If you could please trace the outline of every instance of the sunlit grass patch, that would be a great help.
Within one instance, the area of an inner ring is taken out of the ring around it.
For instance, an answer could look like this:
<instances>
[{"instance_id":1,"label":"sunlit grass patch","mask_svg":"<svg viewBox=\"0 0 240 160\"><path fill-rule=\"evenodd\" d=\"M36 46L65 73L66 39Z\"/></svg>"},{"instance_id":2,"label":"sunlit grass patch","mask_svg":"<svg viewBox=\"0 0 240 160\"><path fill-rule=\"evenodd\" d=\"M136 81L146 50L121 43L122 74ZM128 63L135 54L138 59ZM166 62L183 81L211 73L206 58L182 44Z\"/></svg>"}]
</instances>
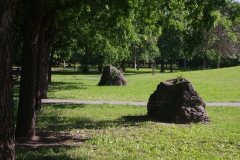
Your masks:
<instances>
[{"instance_id":1,"label":"sunlit grass patch","mask_svg":"<svg viewBox=\"0 0 240 160\"><path fill-rule=\"evenodd\" d=\"M155 75L151 75L151 69L147 68L142 68L139 70L129 69L124 73L129 85L124 87L114 86L97 86L102 74L92 74L88 75L78 74L63 74L65 75L57 74L53 74L53 82L50 87L48 95L49 98L58 99L66 99L89 100L96 100L119 101L148 101L149 96L153 93L159 83L166 80L176 78L179 74L177 70L173 73L165 72L167 73L161 73L157 70ZM230 68L226 68L209 70L188 71L182 76L188 79L192 84L194 88L206 102L240 102L240 84L239 86L240 73L239 75L240 67L234 67Z\"/></svg>"}]
</instances>

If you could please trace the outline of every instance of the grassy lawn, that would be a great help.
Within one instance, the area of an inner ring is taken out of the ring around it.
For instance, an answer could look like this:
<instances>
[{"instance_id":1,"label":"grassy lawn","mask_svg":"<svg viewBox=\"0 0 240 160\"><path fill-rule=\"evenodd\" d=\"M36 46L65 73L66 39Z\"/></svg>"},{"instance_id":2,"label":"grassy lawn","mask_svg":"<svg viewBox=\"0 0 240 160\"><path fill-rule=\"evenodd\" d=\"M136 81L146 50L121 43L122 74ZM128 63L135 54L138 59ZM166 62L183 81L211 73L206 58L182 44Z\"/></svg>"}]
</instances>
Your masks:
<instances>
[{"instance_id":1,"label":"grassy lawn","mask_svg":"<svg viewBox=\"0 0 240 160\"><path fill-rule=\"evenodd\" d=\"M161 73L158 70L155 76L151 74L151 69L147 68L142 68L139 70L129 69L128 68L124 74L127 80L129 85L124 87L110 86L112 87L104 86L97 86L98 82L100 81L101 75L94 72L90 74L85 75L75 71L69 70L61 71L57 71L53 72L52 83L49 89L48 98L53 99L64 99L87 100L96 100L119 101L148 101L149 96L153 93L159 83L166 80L175 78L178 76L178 72L176 69L173 74L168 71ZM192 71L188 71L184 73L183 77L188 79L192 84L195 90L198 92L205 102L240 102L240 67L234 67L230 68L224 68L220 69ZM14 95L17 97L17 94Z\"/></svg>"},{"instance_id":2,"label":"grassy lawn","mask_svg":"<svg viewBox=\"0 0 240 160\"><path fill-rule=\"evenodd\" d=\"M16 145L16 160L22 159L27 160L43 159L47 160L58 159L66 160L75 159L79 160L86 159L100 159L105 160L120 159L124 159L128 160L133 159L147 159L145 160L159 159L220 159L224 160L229 159L240 159L240 107L207 107L207 112L211 120L209 124L198 124L180 125L156 122L146 116L146 107L137 106L115 105L78 105L55 104L51 105L43 105L43 111L37 114L37 134L48 134L47 140L40 142L31 142L27 144L33 145L31 149L29 147Z\"/></svg>"},{"instance_id":3,"label":"grassy lawn","mask_svg":"<svg viewBox=\"0 0 240 160\"><path fill-rule=\"evenodd\" d=\"M120 105L99 105L43 104L43 111L37 113L36 125L37 135L33 141L25 141L17 140L16 149L16 160L38 160L43 159L48 160L57 159L67 160L74 159L78 160L89 159L103 159L101 160L124 159L128 160L135 159L146 159L146 160L159 159L240 159L240 107L207 107L207 112L211 121L209 124L195 124L181 125L157 122L146 116L147 108L142 106ZM150 95L156 88L159 82L178 77L178 72L171 73L167 72L154 75L151 74L151 69L146 68L142 68L138 71L133 69L129 69L124 73L129 85L124 87L109 87L105 86L101 87L97 86L98 82L100 81L101 75L93 71L89 75L84 75L72 70L58 71L56 68L52 78L53 81L49 89L48 97L52 99L100 100L117 101L147 101ZM206 102L240 102L240 67L227 68L201 71L191 71L185 72L184 77L190 81L195 89ZM14 91L14 97L17 98L19 86L15 84Z\"/></svg>"}]
</instances>

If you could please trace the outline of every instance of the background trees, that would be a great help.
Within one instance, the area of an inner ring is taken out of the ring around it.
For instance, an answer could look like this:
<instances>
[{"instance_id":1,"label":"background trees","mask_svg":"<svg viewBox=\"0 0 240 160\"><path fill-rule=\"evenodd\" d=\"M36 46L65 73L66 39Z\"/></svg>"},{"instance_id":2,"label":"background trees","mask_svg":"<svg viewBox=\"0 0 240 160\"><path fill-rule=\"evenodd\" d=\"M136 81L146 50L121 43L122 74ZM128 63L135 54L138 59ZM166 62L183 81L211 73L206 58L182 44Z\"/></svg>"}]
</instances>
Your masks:
<instances>
[{"instance_id":1,"label":"background trees","mask_svg":"<svg viewBox=\"0 0 240 160\"><path fill-rule=\"evenodd\" d=\"M239 8L239 4L237 3L228 2L224 7L216 8L211 14L215 17L214 24L210 30L205 30L203 31L204 41L200 44L198 48L196 48L195 54L199 57L203 59L203 63L202 64L204 70L208 67L213 68L218 68L221 66L219 65L227 66L225 65L231 66L234 62L236 66L237 64L237 56L236 56L238 53L237 49L238 37L237 30L234 29L238 28L238 24L236 18L236 14L237 14L234 8L235 8L237 4Z\"/></svg>"},{"instance_id":2,"label":"background trees","mask_svg":"<svg viewBox=\"0 0 240 160\"><path fill-rule=\"evenodd\" d=\"M239 3L229 1L217 3L202 1L203 2L194 1L188 2L187 1L182 9L180 4L177 9L172 12L170 7L167 7L168 12L167 16L171 17L166 23L165 19L160 23L165 23L162 34L159 38L159 42L158 45L160 49L161 55L165 61L170 57L172 50L180 45L181 46L177 50L179 53L175 55L181 58L187 57L188 61L189 67L198 67L202 66L205 69L207 66L211 68L216 68L222 65L224 66L237 65L237 50L236 45L238 36L236 31L237 25L236 21L239 14ZM183 68L183 61L179 61L179 65ZM164 71L163 64L160 70ZM174 40L179 43L172 44ZM178 40L175 38L178 34ZM172 46L172 47L166 45L168 44ZM168 31L171 29L173 31ZM200 63L197 61L202 61Z\"/></svg>"}]
</instances>

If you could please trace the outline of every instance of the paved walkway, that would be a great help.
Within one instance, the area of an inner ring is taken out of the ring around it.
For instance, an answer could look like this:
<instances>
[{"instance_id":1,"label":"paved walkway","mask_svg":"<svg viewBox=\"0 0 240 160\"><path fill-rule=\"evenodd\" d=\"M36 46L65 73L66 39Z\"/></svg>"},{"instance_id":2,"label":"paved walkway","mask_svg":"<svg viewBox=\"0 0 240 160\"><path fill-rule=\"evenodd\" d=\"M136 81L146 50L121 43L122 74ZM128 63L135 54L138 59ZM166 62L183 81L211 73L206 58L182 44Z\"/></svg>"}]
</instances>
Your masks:
<instances>
[{"instance_id":1,"label":"paved walkway","mask_svg":"<svg viewBox=\"0 0 240 160\"><path fill-rule=\"evenodd\" d=\"M98 101L82 100L69 100L53 99L42 99L42 103L49 104L63 103L76 104L112 104L129 105L134 105L143 106L147 106L147 102L131 102L115 101ZM240 102L209 102L211 103L206 103L206 106L235 106L240 107ZM14 102L18 102L17 98L16 100L15 98Z\"/></svg>"},{"instance_id":2,"label":"paved walkway","mask_svg":"<svg viewBox=\"0 0 240 160\"><path fill-rule=\"evenodd\" d=\"M113 104L128 105L132 105L147 106L147 102L130 102L114 101L95 101L79 100L68 100L52 99L42 99L42 103L62 103L79 104ZM240 108L240 102L212 102L210 103L206 103L206 106L239 106Z\"/></svg>"}]
</instances>

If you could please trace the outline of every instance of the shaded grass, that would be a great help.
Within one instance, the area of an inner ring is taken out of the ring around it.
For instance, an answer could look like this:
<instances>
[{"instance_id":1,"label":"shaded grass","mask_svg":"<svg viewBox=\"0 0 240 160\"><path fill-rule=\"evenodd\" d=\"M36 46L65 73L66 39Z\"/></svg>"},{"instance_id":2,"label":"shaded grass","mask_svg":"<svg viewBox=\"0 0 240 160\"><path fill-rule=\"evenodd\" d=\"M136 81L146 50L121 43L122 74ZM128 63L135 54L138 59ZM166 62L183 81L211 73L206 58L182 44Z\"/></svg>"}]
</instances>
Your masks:
<instances>
[{"instance_id":1,"label":"shaded grass","mask_svg":"<svg viewBox=\"0 0 240 160\"><path fill-rule=\"evenodd\" d=\"M201 124L179 125L175 124L163 123L155 121L146 116L146 107L119 105L82 105L56 104L54 105L44 105L42 112L38 113L37 117L37 132L53 132L52 137L56 136L60 133L69 134L76 137L80 137L87 141L77 142L73 139L68 141L72 146L61 145L55 146L48 146L32 149L17 145L16 152L16 159L107 159L240 159L240 123L236 123L240 121L240 107L208 107L207 111L211 120L210 124L205 125Z\"/></svg>"}]
</instances>

